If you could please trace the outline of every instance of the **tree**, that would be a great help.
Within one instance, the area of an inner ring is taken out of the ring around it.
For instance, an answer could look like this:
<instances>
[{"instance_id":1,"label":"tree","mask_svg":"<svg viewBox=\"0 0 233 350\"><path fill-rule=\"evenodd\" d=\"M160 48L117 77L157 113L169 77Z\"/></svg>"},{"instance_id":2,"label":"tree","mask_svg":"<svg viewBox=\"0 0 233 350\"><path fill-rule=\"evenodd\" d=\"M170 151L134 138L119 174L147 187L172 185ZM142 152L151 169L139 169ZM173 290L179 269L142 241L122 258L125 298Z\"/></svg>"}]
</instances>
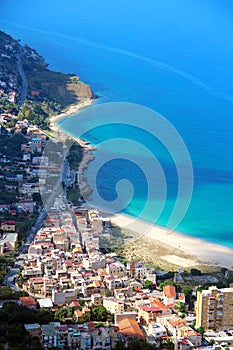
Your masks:
<instances>
[{"instance_id":1,"label":"tree","mask_svg":"<svg viewBox=\"0 0 233 350\"><path fill-rule=\"evenodd\" d=\"M105 307L103 306L96 306L91 309L91 316L92 320L97 321L107 321L108 313Z\"/></svg>"},{"instance_id":2,"label":"tree","mask_svg":"<svg viewBox=\"0 0 233 350\"><path fill-rule=\"evenodd\" d=\"M191 275L196 276L200 276L202 274L201 271L195 268L194 268L190 270Z\"/></svg>"},{"instance_id":3,"label":"tree","mask_svg":"<svg viewBox=\"0 0 233 350\"><path fill-rule=\"evenodd\" d=\"M205 330L203 326L201 326L197 328L197 330L201 335L203 339L203 336L205 332Z\"/></svg>"},{"instance_id":4,"label":"tree","mask_svg":"<svg viewBox=\"0 0 233 350\"><path fill-rule=\"evenodd\" d=\"M180 302L178 305L178 309L180 313L185 313L185 303Z\"/></svg>"},{"instance_id":5,"label":"tree","mask_svg":"<svg viewBox=\"0 0 233 350\"><path fill-rule=\"evenodd\" d=\"M106 289L105 292L105 296L108 297L112 296L112 294L110 290L108 289Z\"/></svg>"},{"instance_id":6,"label":"tree","mask_svg":"<svg viewBox=\"0 0 233 350\"><path fill-rule=\"evenodd\" d=\"M164 341L163 340L160 346L160 349L163 349L174 350L174 343L170 340L172 339L168 338Z\"/></svg>"},{"instance_id":7,"label":"tree","mask_svg":"<svg viewBox=\"0 0 233 350\"><path fill-rule=\"evenodd\" d=\"M214 339L210 339L209 343L213 346L215 342L215 340ZM226 348L225 347L225 349L226 349Z\"/></svg>"},{"instance_id":8,"label":"tree","mask_svg":"<svg viewBox=\"0 0 233 350\"><path fill-rule=\"evenodd\" d=\"M80 318L79 316L77 323L80 324L82 324L88 322L89 320L89 318L87 314L83 314Z\"/></svg>"},{"instance_id":9,"label":"tree","mask_svg":"<svg viewBox=\"0 0 233 350\"><path fill-rule=\"evenodd\" d=\"M164 286L169 285L174 285L176 288L176 286L175 282L169 280L167 281L161 282L159 285L159 289L161 289L162 290Z\"/></svg>"},{"instance_id":10,"label":"tree","mask_svg":"<svg viewBox=\"0 0 233 350\"><path fill-rule=\"evenodd\" d=\"M152 281L148 280L145 280L144 285L145 288L150 288L148 289L152 288L153 284Z\"/></svg>"},{"instance_id":11,"label":"tree","mask_svg":"<svg viewBox=\"0 0 233 350\"><path fill-rule=\"evenodd\" d=\"M135 337L131 337L133 338L129 338L127 342L127 347L125 347L126 349L133 350L153 350L158 348L154 345L150 344L143 340L141 340ZM121 349L121 347L118 348Z\"/></svg>"},{"instance_id":12,"label":"tree","mask_svg":"<svg viewBox=\"0 0 233 350\"><path fill-rule=\"evenodd\" d=\"M194 307L195 296L193 294L193 289L190 287L182 287L181 292L182 290L182 294L183 292L185 296L185 300L188 305L190 310L192 310Z\"/></svg>"}]
</instances>

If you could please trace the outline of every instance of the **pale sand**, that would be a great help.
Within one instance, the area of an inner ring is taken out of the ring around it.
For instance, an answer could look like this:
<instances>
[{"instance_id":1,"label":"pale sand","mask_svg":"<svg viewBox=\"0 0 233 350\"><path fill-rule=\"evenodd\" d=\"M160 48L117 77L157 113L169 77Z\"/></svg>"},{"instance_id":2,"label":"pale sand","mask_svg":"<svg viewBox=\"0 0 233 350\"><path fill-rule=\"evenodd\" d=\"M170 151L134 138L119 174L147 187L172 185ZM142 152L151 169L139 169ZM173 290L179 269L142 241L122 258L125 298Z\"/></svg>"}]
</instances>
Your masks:
<instances>
[{"instance_id":1,"label":"pale sand","mask_svg":"<svg viewBox=\"0 0 233 350\"><path fill-rule=\"evenodd\" d=\"M233 249L218 245L213 244L204 240L185 235L175 231L170 232L163 228L143 221L144 220L135 219L129 216L120 214L113 214L111 217L111 222L123 228L135 232L142 235L142 239L144 237L151 239L159 244L167 245L168 249L167 255L160 256L164 259L169 262L178 266L185 267L199 264L204 265L214 265L233 269ZM170 255L169 253L169 248L175 249L177 253ZM182 260L183 255L189 256L191 258L189 259Z\"/></svg>"},{"instance_id":2,"label":"pale sand","mask_svg":"<svg viewBox=\"0 0 233 350\"><path fill-rule=\"evenodd\" d=\"M174 265L181 266L185 268L190 267L196 266L198 262L192 259L185 258L174 255L163 255L165 256L161 256L161 260L162 259Z\"/></svg>"},{"instance_id":3,"label":"pale sand","mask_svg":"<svg viewBox=\"0 0 233 350\"><path fill-rule=\"evenodd\" d=\"M50 124L50 129L54 132L62 132L62 130L58 127L57 122L61 119L71 116L77 113L82 109L87 107L93 104L95 100L91 99L87 99L89 100L72 105L70 105L66 111L58 115L53 116L49 118Z\"/></svg>"}]
</instances>

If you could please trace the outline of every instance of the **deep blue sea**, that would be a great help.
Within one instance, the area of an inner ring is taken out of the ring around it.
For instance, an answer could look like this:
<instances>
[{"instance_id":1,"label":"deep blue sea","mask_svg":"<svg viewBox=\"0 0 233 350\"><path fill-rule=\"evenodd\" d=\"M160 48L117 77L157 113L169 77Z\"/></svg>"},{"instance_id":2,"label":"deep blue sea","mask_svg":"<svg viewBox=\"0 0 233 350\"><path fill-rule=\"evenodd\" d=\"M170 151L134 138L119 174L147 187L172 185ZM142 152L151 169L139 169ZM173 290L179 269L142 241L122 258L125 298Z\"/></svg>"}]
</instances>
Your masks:
<instances>
[{"instance_id":1,"label":"deep blue sea","mask_svg":"<svg viewBox=\"0 0 233 350\"><path fill-rule=\"evenodd\" d=\"M95 92L101 97L96 106L106 102L127 102L139 104L153 109L165 117L176 129L185 143L193 163L194 179L194 188L191 203L186 214L176 229L184 233L233 248L233 73L233 0L147 0L143 1L133 0L87 0L45 1L13 0L9 1L0 0L0 28L38 50L45 58L51 69L77 74L84 81L90 84ZM116 185L121 179L128 179L134 189L133 197L124 210L129 215L140 216L149 191L144 170L126 158L136 154L141 159L147 159L148 171L153 174L152 163L148 155L138 152L137 147L106 147L103 152L109 152L111 160L98 170L97 183L98 192L107 202L117 198ZM152 157L156 156L163 168L167 183L167 196L165 205L160 215L154 219L153 210L160 204L160 197L152 196L150 200L151 209L142 218L166 227L177 196L177 180L176 169L166 150L142 130L112 123L102 127L91 128L85 136L88 140L101 148L101 142L118 138L133 138L153 151ZM66 132L74 133L75 126L82 122L82 114L62 124Z\"/></svg>"}]
</instances>

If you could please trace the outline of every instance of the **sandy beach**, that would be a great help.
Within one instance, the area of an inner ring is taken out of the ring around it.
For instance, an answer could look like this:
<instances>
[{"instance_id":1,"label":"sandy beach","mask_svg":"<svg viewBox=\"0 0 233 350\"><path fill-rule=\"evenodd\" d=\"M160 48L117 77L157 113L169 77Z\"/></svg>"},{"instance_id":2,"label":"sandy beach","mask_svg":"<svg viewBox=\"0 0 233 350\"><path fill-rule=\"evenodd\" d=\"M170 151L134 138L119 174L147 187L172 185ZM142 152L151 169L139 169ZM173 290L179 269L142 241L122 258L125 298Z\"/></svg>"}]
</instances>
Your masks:
<instances>
[{"instance_id":1,"label":"sandy beach","mask_svg":"<svg viewBox=\"0 0 233 350\"><path fill-rule=\"evenodd\" d=\"M121 214L113 214L111 217L111 222L125 230L133 231L138 236L137 240L149 240L155 246L158 260L163 261L165 266L167 264L185 268L202 265L210 266L219 266L233 269L233 249L218 245L213 244L204 240L199 239L174 231L170 232L163 228L129 216ZM76 138L70 136L84 148L84 153L82 161L79 168L79 175L80 189L85 192L91 191L86 181L84 174L89 162L95 158L91 151L96 149L82 139ZM65 136L65 133L57 125L57 121L61 119L75 114L81 109L90 106L95 100L87 100L85 102L70 106L66 112L50 118L50 127L55 137L61 135Z\"/></svg>"},{"instance_id":2,"label":"sandy beach","mask_svg":"<svg viewBox=\"0 0 233 350\"><path fill-rule=\"evenodd\" d=\"M57 122L60 120L69 116L71 116L77 113L82 109L87 107L93 104L95 100L93 99L87 99L89 100L72 105L70 105L66 111L60 114L53 116L49 118L50 125L50 129L51 129L53 133L59 133L63 131L57 126ZM85 142L84 141L80 139L80 143L81 141Z\"/></svg>"},{"instance_id":3,"label":"sandy beach","mask_svg":"<svg viewBox=\"0 0 233 350\"><path fill-rule=\"evenodd\" d=\"M138 240L141 240L140 236L150 241L159 246L167 247L167 253L160 256L160 258L171 264L182 267L190 267L200 265L208 265L225 267L233 270L233 249L218 245L213 244L204 240L199 239L174 231L170 232L163 228L131 217L126 215L118 214L114 214L111 218L111 222L123 228L135 232L140 235L139 236ZM169 254L172 250L173 254Z\"/></svg>"}]
</instances>

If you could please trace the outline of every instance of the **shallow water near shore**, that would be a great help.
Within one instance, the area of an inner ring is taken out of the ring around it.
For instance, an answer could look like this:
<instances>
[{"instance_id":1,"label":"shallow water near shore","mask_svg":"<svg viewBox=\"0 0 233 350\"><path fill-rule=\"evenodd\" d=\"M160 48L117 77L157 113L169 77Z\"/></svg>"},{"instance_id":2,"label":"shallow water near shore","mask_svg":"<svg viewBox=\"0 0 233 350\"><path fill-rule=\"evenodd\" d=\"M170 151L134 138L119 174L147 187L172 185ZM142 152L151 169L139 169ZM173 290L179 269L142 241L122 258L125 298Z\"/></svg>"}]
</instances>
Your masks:
<instances>
[{"instance_id":1,"label":"shallow water near shore","mask_svg":"<svg viewBox=\"0 0 233 350\"><path fill-rule=\"evenodd\" d=\"M147 5L131 0L117 2L117 6L106 0L79 2L72 0L66 3L53 1L47 2L43 0L39 3L22 2L15 1L1 5L0 25L2 29L32 46L44 56L52 69L77 73L83 81L90 83L96 93L102 97L97 103L116 101L132 102L147 106L159 112L173 124L180 134L187 146L193 163L195 183L193 196L188 212L178 227L178 231L233 248L233 164L232 160L233 148L233 123L232 119L233 103L232 59L233 55L232 37L233 29L233 3L227 0L207 1L166 0L162 2L148 0ZM100 193L111 201L116 194L114 184L123 177L128 178L135 187L135 196L124 212L137 217L144 206L147 188L143 174L139 169L124 163L124 150L121 150L122 160L104 167L101 175L104 180L98 184ZM157 224L165 226L175 200L175 165L166 161L166 156L161 149L158 157L163 160L169 189L164 211L158 219ZM103 128L94 129L85 136L87 140L97 146L105 137L114 138L119 135L119 130L109 127L107 130ZM72 133L74 125L70 122L63 125L65 131ZM151 202L152 210L158 203L158 198ZM72 123L79 123L80 115L76 116ZM154 217L148 215L143 219L153 221ZM135 137L139 139L143 137L139 132ZM117 152L111 148L112 156Z\"/></svg>"}]
</instances>

